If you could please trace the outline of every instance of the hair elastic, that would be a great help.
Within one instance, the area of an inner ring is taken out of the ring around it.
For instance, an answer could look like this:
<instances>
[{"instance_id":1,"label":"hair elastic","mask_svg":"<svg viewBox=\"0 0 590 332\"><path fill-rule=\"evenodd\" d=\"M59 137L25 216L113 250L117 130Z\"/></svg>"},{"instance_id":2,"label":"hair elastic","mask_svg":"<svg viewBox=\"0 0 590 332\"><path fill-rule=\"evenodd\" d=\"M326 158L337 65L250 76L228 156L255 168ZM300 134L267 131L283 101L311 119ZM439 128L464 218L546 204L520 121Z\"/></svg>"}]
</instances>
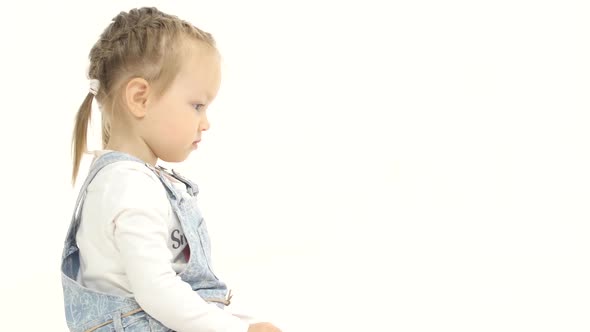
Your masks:
<instances>
[{"instance_id":1,"label":"hair elastic","mask_svg":"<svg viewBox=\"0 0 590 332\"><path fill-rule=\"evenodd\" d=\"M90 85L89 89L90 93L91 93L95 96L96 96L100 88L100 81L96 79L91 79L90 81Z\"/></svg>"}]
</instances>

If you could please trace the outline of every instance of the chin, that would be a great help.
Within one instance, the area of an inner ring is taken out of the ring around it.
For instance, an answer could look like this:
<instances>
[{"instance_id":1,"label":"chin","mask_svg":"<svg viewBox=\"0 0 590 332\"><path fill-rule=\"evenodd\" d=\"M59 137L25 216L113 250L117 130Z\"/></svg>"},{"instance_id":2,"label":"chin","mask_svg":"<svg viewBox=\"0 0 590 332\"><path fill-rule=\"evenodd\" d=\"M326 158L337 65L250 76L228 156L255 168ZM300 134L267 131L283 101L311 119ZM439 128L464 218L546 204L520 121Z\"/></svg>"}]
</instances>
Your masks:
<instances>
[{"instance_id":1,"label":"chin","mask_svg":"<svg viewBox=\"0 0 590 332\"><path fill-rule=\"evenodd\" d=\"M181 155L164 155L159 158L160 159L165 162L172 163L179 163L185 161L188 157L189 154L185 154Z\"/></svg>"}]
</instances>

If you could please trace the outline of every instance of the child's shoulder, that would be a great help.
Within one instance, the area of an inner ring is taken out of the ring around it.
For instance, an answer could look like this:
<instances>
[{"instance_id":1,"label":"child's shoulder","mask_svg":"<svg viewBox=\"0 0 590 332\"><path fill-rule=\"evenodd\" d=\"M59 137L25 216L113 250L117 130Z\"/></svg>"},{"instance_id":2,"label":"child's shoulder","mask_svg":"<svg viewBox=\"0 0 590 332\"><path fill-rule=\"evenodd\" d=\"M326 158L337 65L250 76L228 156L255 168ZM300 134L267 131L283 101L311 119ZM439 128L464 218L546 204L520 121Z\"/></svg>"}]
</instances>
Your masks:
<instances>
[{"instance_id":1,"label":"child's shoulder","mask_svg":"<svg viewBox=\"0 0 590 332\"><path fill-rule=\"evenodd\" d=\"M103 167L96 175L88 187L88 191L100 191L109 196L119 199L128 199L134 197L141 197L145 199L152 195L159 200L166 197L166 190L157 175L149 168L144 164L136 161L126 160L115 161Z\"/></svg>"},{"instance_id":2,"label":"child's shoulder","mask_svg":"<svg viewBox=\"0 0 590 332\"><path fill-rule=\"evenodd\" d=\"M144 164L134 161L123 160L125 161L117 161L105 166L97 175L96 177L102 176L109 179L125 182L139 182L149 184L156 184L161 187L160 180L156 174Z\"/></svg>"}]
</instances>

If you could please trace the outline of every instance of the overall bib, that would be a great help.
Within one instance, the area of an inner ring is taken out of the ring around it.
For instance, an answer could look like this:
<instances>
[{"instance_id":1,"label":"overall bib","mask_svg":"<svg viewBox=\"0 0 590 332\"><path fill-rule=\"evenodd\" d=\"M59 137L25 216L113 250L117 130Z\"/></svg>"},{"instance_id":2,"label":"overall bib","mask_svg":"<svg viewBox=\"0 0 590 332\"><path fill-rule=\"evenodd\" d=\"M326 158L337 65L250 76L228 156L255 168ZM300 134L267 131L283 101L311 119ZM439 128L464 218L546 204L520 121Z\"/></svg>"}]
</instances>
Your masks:
<instances>
[{"instance_id":1,"label":"overall bib","mask_svg":"<svg viewBox=\"0 0 590 332\"><path fill-rule=\"evenodd\" d=\"M102 168L112 163L120 161L135 161L144 164L156 174L165 188L173 211L177 215L190 249L190 257L185 269L179 275L181 279L191 285L192 289L207 302L215 304L221 308L229 304L231 296L225 283L219 280L212 270L210 241L204 219L196 204L198 189L197 185L174 171L168 173L163 167L156 167L161 171L173 177L186 185L186 191L176 188L164 175L159 173L154 167L130 155L120 152L113 151L98 157L92 165L86 180L82 186L76 203L64 246L61 267L65 312L68 328L73 332L93 331L100 332L172 331L141 309L133 297L125 297L108 294L86 288L76 281L80 266L79 251L76 241L76 235L81 219L81 214L88 186Z\"/></svg>"}]
</instances>

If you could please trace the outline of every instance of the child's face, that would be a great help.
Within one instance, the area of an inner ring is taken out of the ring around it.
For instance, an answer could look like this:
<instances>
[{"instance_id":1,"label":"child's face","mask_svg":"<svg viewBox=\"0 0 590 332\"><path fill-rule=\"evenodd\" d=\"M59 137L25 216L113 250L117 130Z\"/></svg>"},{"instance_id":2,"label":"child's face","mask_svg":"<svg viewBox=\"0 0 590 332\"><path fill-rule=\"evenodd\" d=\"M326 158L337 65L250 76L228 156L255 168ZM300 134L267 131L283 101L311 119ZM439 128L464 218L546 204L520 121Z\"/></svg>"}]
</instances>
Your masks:
<instances>
[{"instance_id":1,"label":"child's face","mask_svg":"<svg viewBox=\"0 0 590 332\"><path fill-rule=\"evenodd\" d=\"M180 162L186 159L192 150L197 149L197 142L202 139L202 132L209 129L209 124L207 116L207 109L217 95L221 78L219 57L215 51L204 49L186 60L179 73L167 91L157 100L150 105L144 128L144 138L149 147L158 158L168 162Z\"/></svg>"}]
</instances>

